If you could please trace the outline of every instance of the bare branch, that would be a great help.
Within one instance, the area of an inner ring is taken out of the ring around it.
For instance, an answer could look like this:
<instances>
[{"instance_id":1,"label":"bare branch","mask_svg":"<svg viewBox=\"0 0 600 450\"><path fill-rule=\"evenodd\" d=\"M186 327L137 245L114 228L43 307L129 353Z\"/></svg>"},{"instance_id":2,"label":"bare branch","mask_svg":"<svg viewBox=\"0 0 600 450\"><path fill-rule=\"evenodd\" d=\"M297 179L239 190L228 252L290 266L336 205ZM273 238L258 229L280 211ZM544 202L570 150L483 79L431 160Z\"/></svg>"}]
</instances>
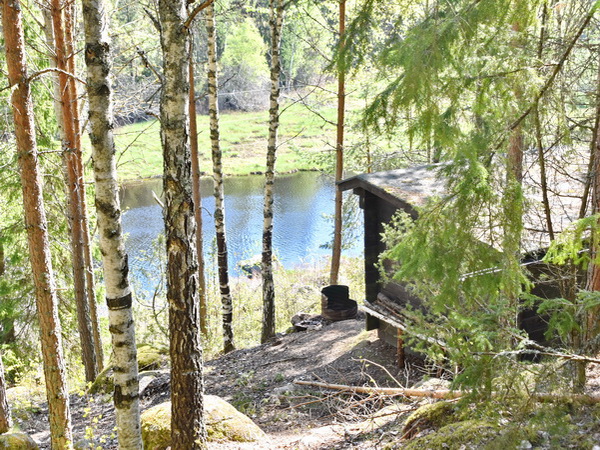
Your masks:
<instances>
[{"instance_id":1,"label":"bare branch","mask_svg":"<svg viewBox=\"0 0 600 450\"><path fill-rule=\"evenodd\" d=\"M27 82L29 83L33 81L43 75L47 73L52 72L62 73L70 77L75 80L84 85L86 85L86 82L75 75L63 70L56 68L48 68L41 70L34 73L29 77L28 76Z\"/></svg>"},{"instance_id":2,"label":"bare branch","mask_svg":"<svg viewBox=\"0 0 600 450\"><path fill-rule=\"evenodd\" d=\"M146 67L150 69L155 75L161 84L165 84L162 76L157 70L149 61L145 53L141 48L137 47L136 48L137 52Z\"/></svg>"},{"instance_id":3,"label":"bare branch","mask_svg":"<svg viewBox=\"0 0 600 450\"><path fill-rule=\"evenodd\" d=\"M207 7L211 5L214 1L215 0L205 0L204 2L196 6L190 13L185 23L184 24L184 28L188 30L197 14Z\"/></svg>"}]
</instances>

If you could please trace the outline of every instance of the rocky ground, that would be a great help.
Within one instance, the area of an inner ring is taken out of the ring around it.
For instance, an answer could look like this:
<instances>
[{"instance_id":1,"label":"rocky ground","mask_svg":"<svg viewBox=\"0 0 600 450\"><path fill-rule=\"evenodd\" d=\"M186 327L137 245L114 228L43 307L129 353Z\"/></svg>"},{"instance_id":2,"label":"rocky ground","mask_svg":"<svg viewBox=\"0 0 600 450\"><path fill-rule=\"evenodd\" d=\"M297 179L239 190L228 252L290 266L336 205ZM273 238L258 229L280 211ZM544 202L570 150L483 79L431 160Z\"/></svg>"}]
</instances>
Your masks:
<instances>
[{"instance_id":1,"label":"rocky ground","mask_svg":"<svg viewBox=\"0 0 600 450\"><path fill-rule=\"evenodd\" d=\"M364 319L360 319L324 324L321 329L286 334L267 344L248 349L242 349L205 363L205 391L223 398L250 417L266 432L268 437L265 442L244 445L231 443L211 444L211 448L379 448L383 439L394 438L397 433L387 434L383 426L415 409L409 404L394 405L390 400L376 396L355 398L342 393L323 394L317 389L294 385L295 380L315 381L351 385L369 385L395 386L418 381L423 374L417 370L399 370L396 365L395 351L378 340L375 332L364 332ZM90 448L116 448L113 408L110 395L76 393L70 397L75 441ZM42 448L49 448L49 435L47 423L47 408L43 400L41 385L38 393L26 392L21 388L15 388L8 394L16 406L15 420L21 429L33 436ZM169 373L165 366L156 370L142 372L140 384L143 390L141 401L143 410L168 400L170 395Z\"/></svg>"},{"instance_id":2,"label":"rocky ground","mask_svg":"<svg viewBox=\"0 0 600 450\"><path fill-rule=\"evenodd\" d=\"M380 342L375 332L364 331L364 319L360 319L324 324L320 329L286 334L267 344L237 351L205 363L205 392L223 398L252 419L266 434L266 438L258 443L245 444L228 442L210 443L208 448L221 449L351 449L412 448L579 448L600 449L600 408L567 402L561 405L537 406L519 415L518 409L492 401L493 416L465 416L468 406L457 413L455 401L432 404L433 400L358 394L298 385L295 381L311 381L352 386L377 386L384 387L415 386L430 389L445 387L443 380L432 378L418 359L409 357L407 369L399 370L395 360L395 350ZM112 401L109 393L86 394L82 392L71 395L74 435L81 448L117 449ZM43 387L37 389L13 388L8 392L15 421L21 430L28 433L44 448L50 447ZM141 404L143 410L169 400L170 388L167 358L163 356L162 366L141 372ZM598 365L591 365L588 392L596 395L600 385ZM426 404L431 411L413 413Z\"/></svg>"}]
</instances>

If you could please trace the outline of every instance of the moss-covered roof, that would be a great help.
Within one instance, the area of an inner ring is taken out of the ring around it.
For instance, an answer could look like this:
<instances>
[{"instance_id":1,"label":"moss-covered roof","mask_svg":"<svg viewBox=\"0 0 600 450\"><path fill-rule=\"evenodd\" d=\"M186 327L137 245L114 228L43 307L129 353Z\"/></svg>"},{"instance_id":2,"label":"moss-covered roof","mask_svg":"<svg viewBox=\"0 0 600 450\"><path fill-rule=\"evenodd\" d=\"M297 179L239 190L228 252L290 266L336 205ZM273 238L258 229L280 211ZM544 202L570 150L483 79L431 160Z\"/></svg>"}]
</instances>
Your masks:
<instances>
[{"instance_id":1,"label":"moss-covered roof","mask_svg":"<svg viewBox=\"0 0 600 450\"><path fill-rule=\"evenodd\" d=\"M445 181L440 175L440 170L445 164L429 164L381 172L361 174L339 182L339 189L344 190L362 188L392 202L397 203L394 199L399 200L405 204L414 207L423 206L430 197L441 196L445 193Z\"/></svg>"}]
</instances>

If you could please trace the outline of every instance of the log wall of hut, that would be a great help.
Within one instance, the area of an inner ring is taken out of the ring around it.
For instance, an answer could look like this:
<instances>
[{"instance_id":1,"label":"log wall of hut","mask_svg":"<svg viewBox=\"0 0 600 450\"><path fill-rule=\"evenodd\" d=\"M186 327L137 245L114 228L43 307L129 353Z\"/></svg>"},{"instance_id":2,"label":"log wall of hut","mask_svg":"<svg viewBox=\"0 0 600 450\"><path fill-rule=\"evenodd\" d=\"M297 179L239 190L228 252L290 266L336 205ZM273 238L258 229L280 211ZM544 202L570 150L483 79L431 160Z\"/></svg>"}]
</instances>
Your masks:
<instances>
[{"instance_id":1,"label":"log wall of hut","mask_svg":"<svg viewBox=\"0 0 600 450\"><path fill-rule=\"evenodd\" d=\"M391 281L383 284L377 265L381 254L386 249L381 237L385 226L399 209L409 214L413 219L417 219L417 212L413 204L418 206L429 195L439 195L439 185L436 180L430 173L427 165L410 169L360 175L341 182L339 188L343 190L353 189L354 194L360 196L360 206L363 210L364 218L364 236L365 292L367 319L367 330L378 329L379 337L386 342L395 346L402 341L400 337L403 324L404 307L409 303L414 309L423 308L421 300L413 295L402 283ZM531 293L543 299L559 298L568 295L563 280L572 283L564 273L557 274L557 268L541 262L545 252L541 250L526 255L523 261L529 272L530 278L534 285ZM547 317L541 316L537 313L537 304L520 312L518 319L519 327L527 332L531 339L546 344ZM579 273L574 275L579 283L585 274Z\"/></svg>"},{"instance_id":2,"label":"log wall of hut","mask_svg":"<svg viewBox=\"0 0 600 450\"><path fill-rule=\"evenodd\" d=\"M380 237L384 230L383 225L389 223L392 217L400 208L415 218L417 214L409 204L393 204L388 200L374 194L362 188L355 188L354 193L360 196L360 206L363 210L364 220L364 253L365 275L365 298L371 304L376 304L381 293L392 300L395 304L403 306L408 302L416 306L420 305L420 301L409 293L404 286L393 281L383 284L377 266L380 254L386 250L385 245ZM378 329L380 338L392 345L397 345L397 329L368 313L366 326L367 330Z\"/></svg>"}]
</instances>

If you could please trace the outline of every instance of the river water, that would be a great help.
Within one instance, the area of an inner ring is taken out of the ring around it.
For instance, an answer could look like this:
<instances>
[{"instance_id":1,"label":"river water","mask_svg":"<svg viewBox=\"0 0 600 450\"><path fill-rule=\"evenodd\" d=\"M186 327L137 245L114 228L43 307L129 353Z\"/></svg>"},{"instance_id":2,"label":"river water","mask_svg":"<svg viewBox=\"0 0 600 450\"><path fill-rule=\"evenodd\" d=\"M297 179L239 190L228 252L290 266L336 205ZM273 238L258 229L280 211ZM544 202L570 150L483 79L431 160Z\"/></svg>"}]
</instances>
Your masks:
<instances>
[{"instance_id":1,"label":"river water","mask_svg":"<svg viewBox=\"0 0 600 450\"><path fill-rule=\"evenodd\" d=\"M332 177L316 172L301 172L294 174L277 176L274 188L274 220L273 243L275 255L284 267L291 268L330 255L331 250L322 247L331 241L333 228L334 185ZM162 212L153 194L162 196L162 179L153 179L124 184L121 191L122 208L126 211L123 216L123 226L127 236L126 245L134 282L145 289L154 289L162 273L162 248L156 241L164 232ZM227 237L229 254L229 268L233 276L240 276L239 261L258 258L261 252L263 213L263 193L264 175L228 177L224 180ZM216 250L213 214L214 210L213 184L211 178L203 178L201 184L203 215L204 252L208 268L213 264ZM354 226L345 240L352 246L344 254L359 255L362 249L361 216L355 207L352 222Z\"/></svg>"}]
</instances>

